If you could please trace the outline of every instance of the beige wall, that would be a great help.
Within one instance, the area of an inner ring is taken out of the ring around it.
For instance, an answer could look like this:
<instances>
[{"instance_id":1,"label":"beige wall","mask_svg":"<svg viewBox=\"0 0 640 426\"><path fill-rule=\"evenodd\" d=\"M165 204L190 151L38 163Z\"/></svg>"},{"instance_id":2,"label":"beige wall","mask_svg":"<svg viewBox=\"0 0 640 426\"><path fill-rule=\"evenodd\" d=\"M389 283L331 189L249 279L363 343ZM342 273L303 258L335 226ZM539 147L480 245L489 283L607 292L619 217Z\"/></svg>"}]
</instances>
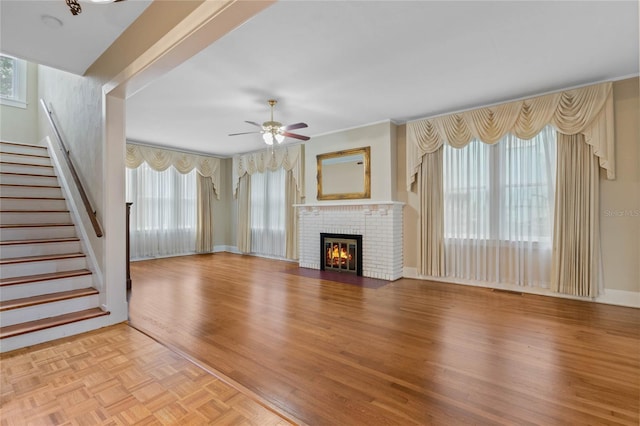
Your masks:
<instances>
[{"instance_id":1,"label":"beige wall","mask_svg":"<svg viewBox=\"0 0 640 426\"><path fill-rule=\"evenodd\" d=\"M615 82L613 86L614 97L616 159L616 180L608 180L601 177L601 239L605 288L610 289L640 292L640 211L640 115L639 78L634 78Z\"/></svg>"},{"instance_id":2,"label":"beige wall","mask_svg":"<svg viewBox=\"0 0 640 426\"><path fill-rule=\"evenodd\" d=\"M309 142L305 144L305 187L306 203L317 203L317 165L316 156L330 152L359 148L367 146L371 147L370 156L371 186L371 201L395 201L396 197L394 184L396 171L396 125L390 122L380 123L321 136L315 137ZM344 202L352 202L355 200L348 200Z\"/></svg>"},{"instance_id":3,"label":"beige wall","mask_svg":"<svg viewBox=\"0 0 640 426\"><path fill-rule=\"evenodd\" d=\"M640 143L639 78L632 78L613 83L615 116L616 154L616 179L611 181L601 176L601 238L605 289L640 292L640 193ZM398 200L406 203L404 210L404 268L416 268L419 230L419 198L415 189L409 193L406 189L406 126L398 126L397 147L397 188Z\"/></svg>"},{"instance_id":4,"label":"beige wall","mask_svg":"<svg viewBox=\"0 0 640 426\"><path fill-rule=\"evenodd\" d=\"M37 119L39 106L38 103L38 88L37 65L27 62L27 108L22 108L5 105L0 105L0 140L8 142L19 142L33 144L38 144L38 134Z\"/></svg>"},{"instance_id":5,"label":"beige wall","mask_svg":"<svg viewBox=\"0 0 640 426\"><path fill-rule=\"evenodd\" d=\"M220 198L215 200L213 209L214 219L214 245L219 246L235 246L235 237L232 233L232 222L236 219L232 217L232 212L231 207L233 200L231 186L232 159L222 159L220 166L220 187L218 191Z\"/></svg>"},{"instance_id":6,"label":"beige wall","mask_svg":"<svg viewBox=\"0 0 640 426\"><path fill-rule=\"evenodd\" d=\"M404 268L417 268L417 252L419 233L419 198L416 191L407 191L406 166L406 124L397 127L397 163L396 184L397 200L401 202L405 203L403 211L403 227L404 233L403 246Z\"/></svg>"}]
</instances>

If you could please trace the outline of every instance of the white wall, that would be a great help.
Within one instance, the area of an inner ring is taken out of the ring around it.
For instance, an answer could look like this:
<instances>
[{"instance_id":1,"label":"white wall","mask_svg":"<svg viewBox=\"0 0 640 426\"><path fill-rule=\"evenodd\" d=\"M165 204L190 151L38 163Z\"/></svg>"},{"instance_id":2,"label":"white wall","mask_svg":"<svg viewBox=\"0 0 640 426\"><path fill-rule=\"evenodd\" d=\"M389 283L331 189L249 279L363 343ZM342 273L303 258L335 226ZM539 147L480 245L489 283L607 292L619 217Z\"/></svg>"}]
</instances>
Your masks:
<instances>
[{"instance_id":1,"label":"white wall","mask_svg":"<svg viewBox=\"0 0 640 426\"><path fill-rule=\"evenodd\" d=\"M102 85L94 79L79 76L45 66L38 66L38 96L44 99L48 106L53 112L54 119L92 206L96 210L99 222L104 226L104 206L103 202L105 191L102 142L103 138L103 116ZM82 221L92 239L91 243L100 269L104 270L104 245L102 240L96 239L88 216L81 208ZM54 145L58 144L44 113L39 111L38 141L48 136Z\"/></svg>"},{"instance_id":2,"label":"white wall","mask_svg":"<svg viewBox=\"0 0 640 426\"><path fill-rule=\"evenodd\" d=\"M317 155L331 152L370 146L371 188L371 201L393 201L397 198L395 194L396 158L396 125L389 121L385 122L315 137L305 144L305 203L323 203L317 200ZM352 203L357 200L344 200L343 203ZM331 203L342 202L338 200Z\"/></svg>"},{"instance_id":3,"label":"white wall","mask_svg":"<svg viewBox=\"0 0 640 426\"><path fill-rule=\"evenodd\" d=\"M37 65L31 63L27 63L27 108L22 108L5 105L0 105L0 140L7 142L19 142L31 144L38 144L39 140L38 135L38 72Z\"/></svg>"}]
</instances>

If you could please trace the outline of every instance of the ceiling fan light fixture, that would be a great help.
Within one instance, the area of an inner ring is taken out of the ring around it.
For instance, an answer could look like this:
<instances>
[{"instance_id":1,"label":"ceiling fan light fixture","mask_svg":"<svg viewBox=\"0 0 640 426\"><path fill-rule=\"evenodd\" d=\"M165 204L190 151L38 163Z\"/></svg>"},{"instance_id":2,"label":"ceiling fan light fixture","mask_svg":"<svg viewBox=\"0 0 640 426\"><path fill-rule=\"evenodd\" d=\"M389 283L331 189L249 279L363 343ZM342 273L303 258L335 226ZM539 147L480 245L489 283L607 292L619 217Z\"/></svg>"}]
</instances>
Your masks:
<instances>
[{"instance_id":1,"label":"ceiling fan light fixture","mask_svg":"<svg viewBox=\"0 0 640 426\"><path fill-rule=\"evenodd\" d=\"M274 141L274 138L272 134L267 132L264 132L262 136L265 143L270 146L273 145Z\"/></svg>"},{"instance_id":2,"label":"ceiling fan light fixture","mask_svg":"<svg viewBox=\"0 0 640 426\"><path fill-rule=\"evenodd\" d=\"M280 144L284 141L285 137L281 134L279 133L275 130L272 130L264 132L262 136L265 143L270 146L274 144L275 141L279 144Z\"/></svg>"}]
</instances>

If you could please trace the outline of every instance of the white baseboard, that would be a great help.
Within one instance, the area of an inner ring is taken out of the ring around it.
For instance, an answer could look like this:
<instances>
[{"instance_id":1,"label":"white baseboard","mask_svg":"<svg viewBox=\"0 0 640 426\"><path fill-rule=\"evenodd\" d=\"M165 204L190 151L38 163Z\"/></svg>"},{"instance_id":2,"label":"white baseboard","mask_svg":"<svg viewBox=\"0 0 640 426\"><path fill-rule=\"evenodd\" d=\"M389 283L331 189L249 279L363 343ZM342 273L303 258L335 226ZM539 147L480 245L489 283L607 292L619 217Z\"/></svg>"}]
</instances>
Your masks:
<instances>
[{"instance_id":1,"label":"white baseboard","mask_svg":"<svg viewBox=\"0 0 640 426\"><path fill-rule=\"evenodd\" d=\"M215 245L213 251L214 253L219 252L227 252L235 254L242 254L237 248L236 246L220 245Z\"/></svg>"},{"instance_id":2,"label":"white baseboard","mask_svg":"<svg viewBox=\"0 0 640 426\"><path fill-rule=\"evenodd\" d=\"M604 293L598 297L595 301L601 303L623 306L638 308L640 308L640 292L627 291L623 290L611 289L606 289L605 287Z\"/></svg>"},{"instance_id":3,"label":"white baseboard","mask_svg":"<svg viewBox=\"0 0 640 426\"><path fill-rule=\"evenodd\" d=\"M417 268L411 267L403 267L403 277L405 278L454 284L514 291L531 294L562 298L607 304L629 307L640 308L640 292L636 292L611 289L605 289L603 294L596 298L582 297L562 294L551 291L550 289L538 287L528 287L505 284L480 282L468 280L440 277L420 276L417 272Z\"/></svg>"}]
</instances>

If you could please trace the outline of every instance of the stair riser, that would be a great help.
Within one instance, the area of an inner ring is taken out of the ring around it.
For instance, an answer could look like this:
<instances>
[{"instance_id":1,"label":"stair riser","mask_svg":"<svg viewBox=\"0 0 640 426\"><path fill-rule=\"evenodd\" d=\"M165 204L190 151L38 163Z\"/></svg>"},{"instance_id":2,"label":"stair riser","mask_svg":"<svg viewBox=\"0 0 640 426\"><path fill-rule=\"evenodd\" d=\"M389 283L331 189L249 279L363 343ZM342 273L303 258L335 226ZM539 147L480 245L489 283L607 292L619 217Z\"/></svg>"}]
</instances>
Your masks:
<instances>
[{"instance_id":1,"label":"stair riser","mask_svg":"<svg viewBox=\"0 0 640 426\"><path fill-rule=\"evenodd\" d=\"M51 159L48 157L41 157L37 156L23 155L8 153L0 153L0 161L6 162L19 163L33 165L51 165Z\"/></svg>"},{"instance_id":2,"label":"stair riser","mask_svg":"<svg viewBox=\"0 0 640 426\"><path fill-rule=\"evenodd\" d=\"M40 175L49 176L55 176L55 173L53 167L48 167L32 166L17 164L5 164L0 164L0 171L7 173L19 173Z\"/></svg>"},{"instance_id":3,"label":"stair riser","mask_svg":"<svg viewBox=\"0 0 640 426\"><path fill-rule=\"evenodd\" d=\"M7 198L0 200L0 206L2 210L28 210L32 211L47 210L60 210L64 211L68 210L66 203L64 199L60 200L34 199Z\"/></svg>"},{"instance_id":4,"label":"stair riser","mask_svg":"<svg viewBox=\"0 0 640 426\"><path fill-rule=\"evenodd\" d=\"M101 316L55 327L3 339L0 342L0 352L4 353L40 343L75 335L97 329L112 324L111 319L107 316Z\"/></svg>"},{"instance_id":5,"label":"stair riser","mask_svg":"<svg viewBox=\"0 0 640 426\"><path fill-rule=\"evenodd\" d=\"M0 322L3 327L60 315L82 310L99 307L99 294L87 296L72 299L48 303L22 308L9 310L0 312Z\"/></svg>"},{"instance_id":6,"label":"stair riser","mask_svg":"<svg viewBox=\"0 0 640 426\"><path fill-rule=\"evenodd\" d=\"M86 269L87 267L85 257L80 257L77 258L37 261L2 265L2 270L0 273L0 277L5 278L9 278L41 274L82 269Z\"/></svg>"},{"instance_id":7,"label":"stair riser","mask_svg":"<svg viewBox=\"0 0 640 426\"><path fill-rule=\"evenodd\" d=\"M0 290L0 300L4 301L30 297L57 292L76 290L93 286L92 275L81 275L83 276L72 277L60 279L41 281L31 283L3 286Z\"/></svg>"},{"instance_id":8,"label":"stair riser","mask_svg":"<svg viewBox=\"0 0 640 426\"><path fill-rule=\"evenodd\" d=\"M26 154L33 155L44 156L48 155L48 150L44 147L36 147L25 145L12 144L0 143L0 153L5 154L3 153Z\"/></svg>"},{"instance_id":9,"label":"stair riser","mask_svg":"<svg viewBox=\"0 0 640 426\"><path fill-rule=\"evenodd\" d=\"M60 187L42 187L20 186L0 185L0 196L5 197L13 197L36 198L63 198L62 192Z\"/></svg>"},{"instance_id":10,"label":"stair riser","mask_svg":"<svg viewBox=\"0 0 640 426\"><path fill-rule=\"evenodd\" d=\"M56 186L59 186L58 179L54 176L37 176L25 175L9 174L5 173L0 175L0 179L3 184L24 185Z\"/></svg>"},{"instance_id":11,"label":"stair riser","mask_svg":"<svg viewBox=\"0 0 640 426\"><path fill-rule=\"evenodd\" d=\"M5 228L0 230L0 241L11 241L31 239L71 238L76 236L76 234L74 226L53 226L49 227L32 227L10 228Z\"/></svg>"},{"instance_id":12,"label":"stair riser","mask_svg":"<svg viewBox=\"0 0 640 426\"><path fill-rule=\"evenodd\" d=\"M69 242L45 243L23 244L13 244L0 247L0 258L5 259L11 259L13 258L46 255L78 253L81 249L79 241L71 241Z\"/></svg>"},{"instance_id":13,"label":"stair riser","mask_svg":"<svg viewBox=\"0 0 640 426\"><path fill-rule=\"evenodd\" d=\"M71 218L69 212L20 212L18 213L4 212L0 214L0 224L32 224L45 223L49 224L53 223L58 224L66 224L71 223Z\"/></svg>"}]
</instances>

